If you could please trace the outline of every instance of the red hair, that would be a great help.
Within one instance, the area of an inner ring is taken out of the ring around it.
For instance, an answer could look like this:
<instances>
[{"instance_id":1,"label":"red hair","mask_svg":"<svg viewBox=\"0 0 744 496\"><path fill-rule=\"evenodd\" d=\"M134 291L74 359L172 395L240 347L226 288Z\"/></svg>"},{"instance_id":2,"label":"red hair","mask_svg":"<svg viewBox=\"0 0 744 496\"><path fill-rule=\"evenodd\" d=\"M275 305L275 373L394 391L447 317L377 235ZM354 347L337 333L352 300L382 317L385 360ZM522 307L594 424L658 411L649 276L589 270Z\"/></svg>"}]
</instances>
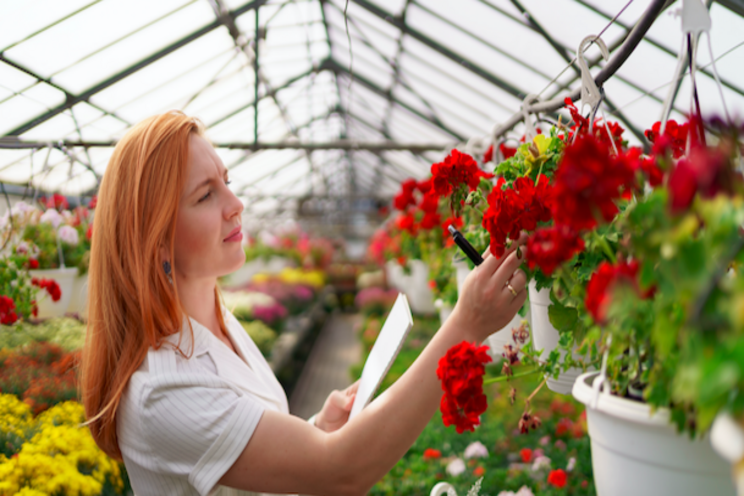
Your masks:
<instances>
[{"instance_id":1,"label":"red hair","mask_svg":"<svg viewBox=\"0 0 744 496\"><path fill-rule=\"evenodd\" d=\"M179 300L175 280L171 285L163 269L162 249L169 251L169 260L174 261L175 227L181 193L185 185L190 136L193 132L202 136L204 129L199 120L175 111L149 118L130 129L116 146L100 185L93 232L88 284L88 325L80 369L80 392L91 432L96 443L108 456L122 460L116 434L116 414L121 398L130 378L144 360L150 347L158 348L165 337L180 331L186 311ZM218 291L215 287L218 321L224 330Z\"/></svg>"}]
</instances>

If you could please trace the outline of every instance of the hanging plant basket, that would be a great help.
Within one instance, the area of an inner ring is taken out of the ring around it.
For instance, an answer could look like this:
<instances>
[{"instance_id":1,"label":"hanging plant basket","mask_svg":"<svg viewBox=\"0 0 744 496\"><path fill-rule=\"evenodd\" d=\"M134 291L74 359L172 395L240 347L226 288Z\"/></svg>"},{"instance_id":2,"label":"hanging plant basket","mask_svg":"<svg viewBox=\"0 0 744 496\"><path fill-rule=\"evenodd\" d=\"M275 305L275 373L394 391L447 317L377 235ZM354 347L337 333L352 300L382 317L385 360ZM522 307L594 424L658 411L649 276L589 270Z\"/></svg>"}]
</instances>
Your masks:
<instances>
[{"instance_id":1,"label":"hanging plant basket","mask_svg":"<svg viewBox=\"0 0 744 496\"><path fill-rule=\"evenodd\" d=\"M573 397L586 405L588 428L591 444L593 471L598 496L657 496L663 494L679 496L735 496L728 463L715 453L708 438L693 440L687 435L678 433L671 423L669 410L661 408L652 413L651 406L641 402L619 397L593 389L592 385L599 372L588 372L578 377L573 388Z\"/></svg>"},{"instance_id":2,"label":"hanging plant basket","mask_svg":"<svg viewBox=\"0 0 744 496\"><path fill-rule=\"evenodd\" d=\"M60 299L56 303L44 289L40 290L37 296L38 313L37 317L41 319L63 316L67 312L73 294L74 280L79 270L75 267L71 268L66 268L31 270L29 272L31 277L41 279L53 279L59 286L61 293Z\"/></svg>"},{"instance_id":3,"label":"hanging plant basket","mask_svg":"<svg viewBox=\"0 0 744 496\"><path fill-rule=\"evenodd\" d=\"M535 350L542 350L541 356L544 360L550 352L558 345L560 335L550 322L549 318L548 309L551 303L550 298L550 289L544 288L538 291L534 281L529 282L529 293L531 324L532 339ZM547 385L550 390L563 394L570 394L575 380L583 371L578 368L571 368L565 372L560 374L557 379L551 377L547 379Z\"/></svg>"},{"instance_id":4,"label":"hanging plant basket","mask_svg":"<svg viewBox=\"0 0 744 496\"><path fill-rule=\"evenodd\" d=\"M434 304L434 298L433 293L429 285L429 268L427 264L420 260L409 260L407 263L411 273L406 274L402 266L396 262L390 261L386 263L386 276L389 283L392 287L406 294L411 309L414 313L431 315L436 314L438 310Z\"/></svg>"}]
</instances>

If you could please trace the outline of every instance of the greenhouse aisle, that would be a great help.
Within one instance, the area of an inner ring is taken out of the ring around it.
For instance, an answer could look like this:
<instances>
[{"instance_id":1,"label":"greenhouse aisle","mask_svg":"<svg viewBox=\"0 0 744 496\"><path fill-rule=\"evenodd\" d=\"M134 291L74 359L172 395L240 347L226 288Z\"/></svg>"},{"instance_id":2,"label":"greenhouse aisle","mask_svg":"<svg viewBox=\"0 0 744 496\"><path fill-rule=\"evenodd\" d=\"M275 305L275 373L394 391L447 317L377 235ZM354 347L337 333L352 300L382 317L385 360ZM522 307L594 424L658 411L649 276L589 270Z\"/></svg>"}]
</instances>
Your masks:
<instances>
[{"instance_id":1,"label":"greenhouse aisle","mask_svg":"<svg viewBox=\"0 0 744 496\"><path fill-rule=\"evenodd\" d=\"M361 316L357 314L350 314L334 313L326 322L309 357L292 395L290 399L290 412L306 420L319 411L330 392L335 389L342 390L351 384L349 373L350 367L361 359L362 353L361 343L354 333L354 328Z\"/></svg>"}]
</instances>

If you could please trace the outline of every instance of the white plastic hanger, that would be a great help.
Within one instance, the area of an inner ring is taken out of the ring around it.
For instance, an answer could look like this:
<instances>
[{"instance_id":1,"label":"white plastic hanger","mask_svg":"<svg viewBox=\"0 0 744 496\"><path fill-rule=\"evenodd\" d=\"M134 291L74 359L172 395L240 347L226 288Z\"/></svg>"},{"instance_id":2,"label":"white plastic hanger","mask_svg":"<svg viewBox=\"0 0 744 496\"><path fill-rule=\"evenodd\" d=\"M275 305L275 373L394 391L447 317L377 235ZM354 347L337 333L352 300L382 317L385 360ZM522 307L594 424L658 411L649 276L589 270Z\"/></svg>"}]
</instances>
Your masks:
<instances>
[{"instance_id":1,"label":"white plastic hanger","mask_svg":"<svg viewBox=\"0 0 744 496\"><path fill-rule=\"evenodd\" d=\"M525 126L525 142L531 143L537 134L535 125L530 116L530 104L534 102L539 101L539 96L535 94L528 94L524 99L521 108L522 113Z\"/></svg>"}]
</instances>

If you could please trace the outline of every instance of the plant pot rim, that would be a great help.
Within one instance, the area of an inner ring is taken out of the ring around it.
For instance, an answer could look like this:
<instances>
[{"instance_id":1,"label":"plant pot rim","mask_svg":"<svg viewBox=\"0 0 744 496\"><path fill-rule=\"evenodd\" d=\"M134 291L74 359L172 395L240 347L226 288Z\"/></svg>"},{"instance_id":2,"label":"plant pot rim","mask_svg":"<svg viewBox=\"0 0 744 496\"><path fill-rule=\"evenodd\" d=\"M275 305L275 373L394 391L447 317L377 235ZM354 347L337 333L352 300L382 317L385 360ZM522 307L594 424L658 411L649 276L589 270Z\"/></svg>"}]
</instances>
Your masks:
<instances>
[{"instance_id":1,"label":"plant pot rim","mask_svg":"<svg viewBox=\"0 0 744 496\"><path fill-rule=\"evenodd\" d=\"M78 267L66 267L64 268L40 269L33 269L29 270L29 273L34 274L68 274L73 273L77 274L78 270Z\"/></svg>"},{"instance_id":2,"label":"plant pot rim","mask_svg":"<svg viewBox=\"0 0 744 496\"><path fill-rule=\"evenodd\" d=\"M595 393L592 385L594 378L601 374L597 370L581 374L576 380L572 390L573 397L586 405L587 409L600 412L632 422L652 426L664 426L672 428L670 411L666 408L657 408L654 412L649 404L620 397L604 392ZM598 397L594 408L594 397L597 393Z\"/></svg>"}]
</instances>

